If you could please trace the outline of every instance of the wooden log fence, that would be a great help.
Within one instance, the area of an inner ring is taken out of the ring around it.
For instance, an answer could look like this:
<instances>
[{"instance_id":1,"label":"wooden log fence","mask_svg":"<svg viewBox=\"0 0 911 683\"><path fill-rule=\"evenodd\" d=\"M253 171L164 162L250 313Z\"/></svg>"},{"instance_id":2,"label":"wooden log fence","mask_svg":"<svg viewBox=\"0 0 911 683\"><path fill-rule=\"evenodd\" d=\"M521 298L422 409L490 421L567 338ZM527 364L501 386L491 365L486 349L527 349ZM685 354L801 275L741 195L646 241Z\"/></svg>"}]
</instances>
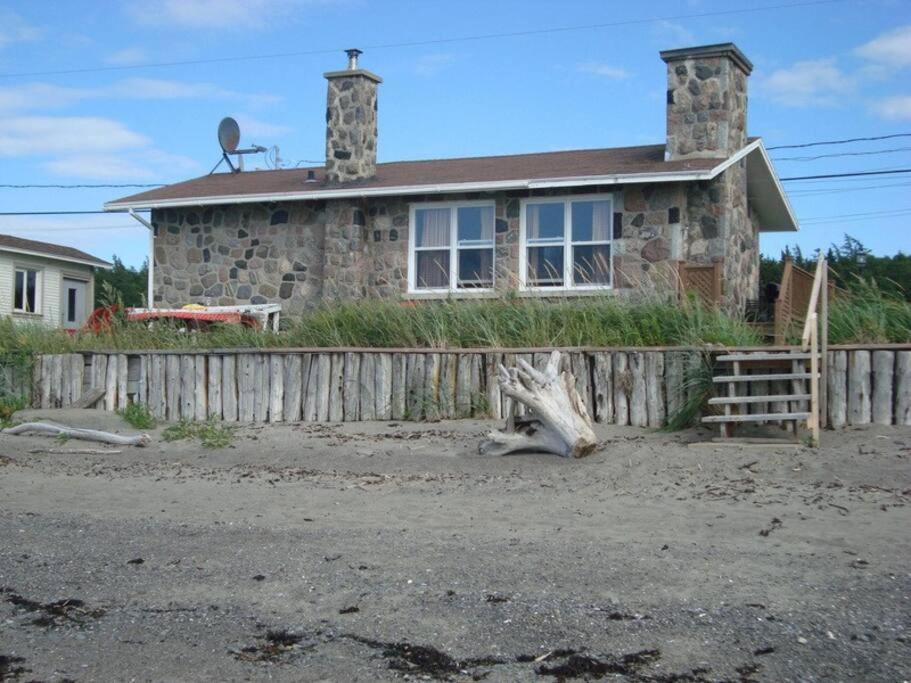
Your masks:
<instances>
[{"instance_id":1,"label":"wooden log fence","mask_svg":"<svg viewBox=\"0 0 911 683\"><path fill-rule=\"evenodd\" d=\"M543 369L549 353L544 350L457 350L260 349L255 350L104 352L42 355L36 358L30 373L32 404L44 408L67 406L98 387L105 392L96 409L119 410L132 402L145 404L156 418L169 421L214 419L232 422L333 422L367 420L432 420L475 417L505 418L510 412L509 400L500 393L496 374L500 362L511 368L519 358ZM565 352L564 370L572 371L584 403L596 422L655 428L661 426L691 398L695 390L690 379L699 367L704 350L693 348L657 348L653 349L576 349ZM828 354L828 421L834 428L871 424L911 425L911 345L889 345L877 347L830 347ZM785 388L769 387L770 394L786 393ZM751 410L766 410L757 403Z\"/></svg>"}]
</instances>

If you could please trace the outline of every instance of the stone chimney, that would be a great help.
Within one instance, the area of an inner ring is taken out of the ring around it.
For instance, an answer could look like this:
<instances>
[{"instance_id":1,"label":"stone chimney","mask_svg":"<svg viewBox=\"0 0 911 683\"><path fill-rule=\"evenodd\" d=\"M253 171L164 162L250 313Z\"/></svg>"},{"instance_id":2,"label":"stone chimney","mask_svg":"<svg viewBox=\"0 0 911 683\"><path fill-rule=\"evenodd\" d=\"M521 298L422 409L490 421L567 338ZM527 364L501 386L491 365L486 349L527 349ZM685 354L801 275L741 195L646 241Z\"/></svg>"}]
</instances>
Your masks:
<instances>
[{"instance_id":1,"label":"stone chimney","mask_svg":"<svg viewBox=\"0 0 911 683\"><path fill-rule=\"evenodd\" d=\"M733 42L713 45L662 51L659 55L667 65L668 82L666 123L667 127L666 160L673 160L706 157L713 158L726 157L745 146L747 139L747 78L752 70L752 64Z\"/></svg>"},{"instance_id":2,"label":"stone chimney","mask_svg":"<svg viewBox=\"0 0 911 683\"><path fill-rule=\"evenodd\" d=\"M376 169L377 132L377 87L382 81L379 76L358 67L358 56L363 53L357 49L346 50L348 57L347 70L324 73L328 83L326 122L326 174L329 183L346 182L374 177Z\"/></svg>"}]
</instances>

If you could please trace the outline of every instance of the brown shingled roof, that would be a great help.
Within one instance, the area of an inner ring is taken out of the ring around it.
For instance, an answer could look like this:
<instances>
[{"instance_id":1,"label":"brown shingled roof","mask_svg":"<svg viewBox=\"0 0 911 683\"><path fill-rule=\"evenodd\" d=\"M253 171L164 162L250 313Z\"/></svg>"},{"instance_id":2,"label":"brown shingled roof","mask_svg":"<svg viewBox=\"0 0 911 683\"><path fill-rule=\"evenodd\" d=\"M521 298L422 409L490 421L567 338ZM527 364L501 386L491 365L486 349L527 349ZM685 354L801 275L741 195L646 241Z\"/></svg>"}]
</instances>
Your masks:
<instances>
[{"instance_id":1,"label":"brown shingled roof","mask_svg":"<svg viewBox=\"0 0 911 683\"><path fill-rule=\"evenodd\" d=\"M110 263L74 248L50 243L26 239L14 236L0 234L0 252L7 249L17 251L33 252L57 259L71 261L80 261L101 267L111 267Z\"/></svg>"},{"instance_id":2,"label":"brown shingled roof","mask_svg":"<svg viewBox=\"0 0 911 683\"><path fill-rule=\"evenodd\" d=\"M643 146L512 155L379 163L375 177L361 181L331 184L326 181L324 167L213 174L118 199L108 205L127 205L162 201L170 203L181 200L231 198L246 196L315 192L334 190L376 190L385 188L431 186L458 183L479 183L618 175L708 171L725 159L696 159L677 161L664 161L665 144ZM308 171L314 171L316 182L307 182Z\"/></svg>"}]
</instances>

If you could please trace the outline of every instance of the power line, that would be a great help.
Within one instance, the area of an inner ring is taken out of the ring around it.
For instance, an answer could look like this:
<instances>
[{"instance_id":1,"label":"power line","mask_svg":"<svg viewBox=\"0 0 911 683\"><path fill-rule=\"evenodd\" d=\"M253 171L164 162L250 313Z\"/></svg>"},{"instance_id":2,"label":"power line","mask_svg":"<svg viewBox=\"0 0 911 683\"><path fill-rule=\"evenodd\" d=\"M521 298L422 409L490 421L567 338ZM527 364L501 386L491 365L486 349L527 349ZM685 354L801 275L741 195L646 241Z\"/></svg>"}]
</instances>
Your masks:
<instances>
[{"instance_id":1,"label":"power line","mask_svg":"<svg viewBox=\"0 0 911 683\"><path fill-rule=\"evenodd\" d=\"M911 213L911 207L900 208L884 211L865 212L812 217L801 219L800 222L806 222L825 221L833 219L837 219L853 217L861 217L878 216Z\"/></svg>"},{"instance_id":2,"label":"power line","mask_svg":"<svg viewBox=\"0 0 911 683\"><path fill-rule=\"evenodd\" d=\"M103 188L107 189L122 188L154 188L161 187L165 184L0 184L0 189L94 189Z\"/></svg>"},{"instance_id":3,"label":"power line","mask_svg":"<svg viewBox=\"0 0 911 683\"><path fill-rule=\"evenodd\" d=\"M840 157L849 157L866 156L911 151L911 147L902 147L900 148L892 148L881 150L836 153L799 157L779 157L773 158L773 161L780 162L784 162L795 161L799 162L814 161L822 159Z\"/></svg>"},{"instance_id":4,"label":"power line","mask_svg":"<svg viewBox=\"0 0 911 683\"><path fill-rule=\"evenodd\" d=\"M364 45L365 49L377 50L408 47L415 47L463 42L519 37L599 29L651 23L684 20L814 6L843 2L846 0L807 0L802 2L784 3L778 4L718 11L616 21L593 24L556 27L422 40ZM231 56L203 59L151 63L140 65L116 65L45 71L19 72L0 74L0 78L6 78L77 74L128 70L135 69L169 67L284 58L336 53L346 48L312 50L241 56Z\"/></svg>"},{"instance_id":5,"label":"power line","mask_svg":"<svg viewBox=\"0 0 911 683\"><path fill-rule=\"evenodd\" d=\"M782 182L805 180L825 179L836 178L881 175L890 174L907 173L911 172L911 168L904 168L906 169L884 170L848 173L828 174L783 178L778 179Z\"/></svg>"},{"instance_id":6,"label":"power line","mask_svg":"<svg viewBox=\"0 0 911 683\"><path fill-rule=\"evenodd\" d=\"M830 194L882 189L907 186L911 185L911 183L895 183L891 184L852 187L810 188L793 190L788 193L792 196L805 196L821 194Z\"/></svg>"},{"instance_id":7,"label":"power line","mask_svg":"<svg viewBox=\"0 0 911 683\"><path fill-rule=\"evenodd\" d=\"M911 133L899 133L889 135L869 137L864 137L827 141L787 145L782 145L766 147L767 151L782 149L792 149L841 144L845 144L857 142L875 141L905 137L911 137Z\"/></svg>"}]
</instances>

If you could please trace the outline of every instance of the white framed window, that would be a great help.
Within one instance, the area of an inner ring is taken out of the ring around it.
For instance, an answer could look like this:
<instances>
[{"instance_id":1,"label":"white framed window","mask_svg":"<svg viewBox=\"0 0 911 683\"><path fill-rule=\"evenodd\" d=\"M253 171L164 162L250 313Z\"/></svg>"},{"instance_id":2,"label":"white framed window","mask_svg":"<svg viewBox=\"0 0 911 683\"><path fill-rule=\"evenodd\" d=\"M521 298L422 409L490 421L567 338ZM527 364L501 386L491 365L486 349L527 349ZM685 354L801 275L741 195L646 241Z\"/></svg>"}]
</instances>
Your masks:
<instances>
[{"instance_id":1,"label":"white framed window","mask_svg":"<svg viewBox=\"0 0 911 683\"><path fill-rule=\"evenodd\" d=\"M41 291L41 271L36 269L16 267L14 271L14 288L13 311L23 313L40 313Z\"/></svg>"},{"instance_id":2,"label":"white framed window","mask_svg":"<svg viewBox=\"0 0 911 683\"><path fill-rule=\"evenodd\" d=\"M470 201L464 202L430 203L413 204L410 208L409 271L409 291L414 293L425 292L483 291L494 287L494 262L495 204L491 201Z\"/></svg>"},{"instance_id":3,"label":"white framed window","mask_svg":"<svg viewBox=\"0 0 911 683\"><path fill-rule=\"evenodd\" d=\"M523 289L562 290L611 288L612 284L611 245L613 218L613 199L611 195L530 198L522 201L520 208L520 282Z\"/></svg>"}]
</instances>

